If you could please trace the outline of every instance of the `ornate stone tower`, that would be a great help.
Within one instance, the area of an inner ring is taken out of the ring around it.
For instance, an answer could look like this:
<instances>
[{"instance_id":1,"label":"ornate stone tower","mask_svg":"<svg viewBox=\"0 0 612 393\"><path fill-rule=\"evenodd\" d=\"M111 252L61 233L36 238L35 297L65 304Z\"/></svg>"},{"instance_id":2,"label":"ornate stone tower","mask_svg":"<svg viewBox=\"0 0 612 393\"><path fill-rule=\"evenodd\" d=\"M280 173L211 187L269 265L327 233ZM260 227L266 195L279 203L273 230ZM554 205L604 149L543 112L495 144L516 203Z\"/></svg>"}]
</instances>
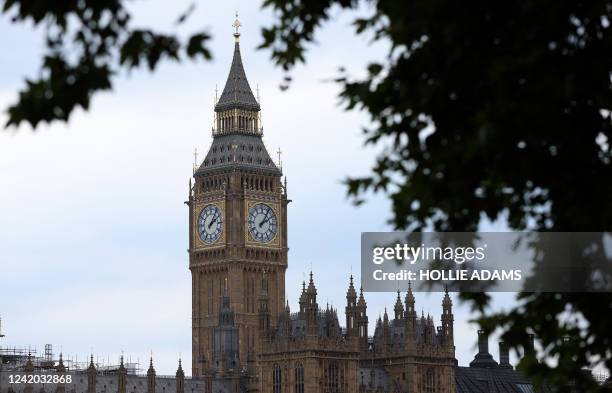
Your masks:
<instances>
[{"instance_id":1,"label":"ornate stone tower","mask_svg":"<svg viewBox=\"0 0 612 393\"><path fill-rule=\"evenodd\" d=\"M269 298L270 324L276 327L277 317L284 308L285 271L287 267L287 188L281 182L281 170L271 159L262 140L263 132L260 119L260 106L248 83L242 62L239 43L239 23L237 19L233 25L236 29L233 59L225 87L214 109L215 119L212 134L213 140L205 159L194 173L194 183L190 185L188 202L189 210L189 265L192 275L192 334L193 376L201 376L211 365L214 352L214 329L219 320L219 311L223 309L224 286L226 281L230 305L239 334L239 362L246 362L247 355L258 348L258 299L264 274Z\"/></svg>"}]
</instances>

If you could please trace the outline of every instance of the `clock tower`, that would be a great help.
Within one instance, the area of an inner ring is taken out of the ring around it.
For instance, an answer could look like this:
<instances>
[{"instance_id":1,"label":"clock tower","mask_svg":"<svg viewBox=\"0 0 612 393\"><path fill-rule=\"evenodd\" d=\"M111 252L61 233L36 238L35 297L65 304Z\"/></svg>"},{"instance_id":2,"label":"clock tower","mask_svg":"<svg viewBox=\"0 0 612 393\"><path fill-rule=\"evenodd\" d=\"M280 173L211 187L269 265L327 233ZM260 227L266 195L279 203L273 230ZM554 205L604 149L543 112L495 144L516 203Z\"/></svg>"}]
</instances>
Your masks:
<instances>
[{"instance_id":1,"label":"clock tower","mask_svg":"<svg viewBox=\"0 0 612 393\"><path fill-rule=\"evenodd\" d=\"M272 327L277 324L276 318L284 308L285 272L287 265L287 200L286 188L281 181L281 170L270 157L262 140L263 132L260 119L260 106L249 85L242 62L239 43L239 23L236 19L235 43L232 63L225 86L214 108L215 115L211 145L205 158L194 173L187 203L189 210L189 266L192 276L192 375L197 378L212 367L215 340L214 329L218 324L220 311L229 300L239 338L239 359L242 364L258 350L258 299L263 285L267 286Z\"/></svg>"}]
</instances>

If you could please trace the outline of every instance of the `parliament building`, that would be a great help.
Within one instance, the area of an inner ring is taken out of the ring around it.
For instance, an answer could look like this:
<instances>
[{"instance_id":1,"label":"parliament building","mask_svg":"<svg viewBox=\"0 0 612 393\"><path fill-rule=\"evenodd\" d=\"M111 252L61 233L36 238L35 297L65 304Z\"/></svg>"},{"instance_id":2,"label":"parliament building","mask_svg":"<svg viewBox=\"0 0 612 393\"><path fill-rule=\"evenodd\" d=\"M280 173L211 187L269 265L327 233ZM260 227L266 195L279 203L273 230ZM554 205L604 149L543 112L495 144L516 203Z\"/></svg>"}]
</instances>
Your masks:
<instances>
[{"instance_id":1,"label":"parliament building","mask_svg":"<svg viewBox=\"0 0 612 393\"><path fill-rule=\"evenodd\" d=\"M413 290L395 296L393 310L376 321L374 332L370 329L366 298L350 276L346 278L345 320L340 321L337 309L319 304L315 277L312 272L299 290L299 309L291 310L285 296L285 273L288 266L287 208L290 201L281 168L272 160L262 139L260 105L249 85L241 58L238 26L236 22L234 53L226 84L216 103L211 145L206 156L195 170L186 203L189 211L189 267L192 278L192 377L186 377L180 362L176 375L169 377L156 376L152 358L146 375L130 372L122 357L118 368L102 370L91 357L87 369L67 369L62 358L46 364L29 356L18 358L0 354L0 393L241 393L245 392L280 393L526 393L534 391L532 385L510 366L507 348L500 344L501 358L497 362L489 353L486 334L479 332L479 352L469 367L459 367L455 355L455 340L472 341L472 337L457 337L454 332L453 304L447 292L441 296L441 309L438 317L417 315ZM7 371L16 369L28 373L54 372L73 376L71 383L53 385L35 384L17 385L7 383Z\"/></svg>"}]
</instances>

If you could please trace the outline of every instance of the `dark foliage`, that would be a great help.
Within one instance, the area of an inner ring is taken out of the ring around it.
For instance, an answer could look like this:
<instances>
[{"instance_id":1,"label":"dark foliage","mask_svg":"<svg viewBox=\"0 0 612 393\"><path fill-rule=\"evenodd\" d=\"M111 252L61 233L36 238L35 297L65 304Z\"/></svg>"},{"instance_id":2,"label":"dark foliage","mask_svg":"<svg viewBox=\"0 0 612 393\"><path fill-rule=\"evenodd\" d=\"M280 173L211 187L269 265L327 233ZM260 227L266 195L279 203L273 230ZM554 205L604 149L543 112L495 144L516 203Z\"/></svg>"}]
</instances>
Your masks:
<instances>
[{"instance_id":1,"label":"dark foliage","mask_svg":"<svg viewBox=\"0 0 612 393\"><path fill-rule=\"evenodd\" d=\"M36 26L43 26L46 37L46 50L39 75L36 79L26 79L26 84L19 94L19 100L8 109L9 118L6 126L16 126L25 121L35 129L40 122L67 121L75 108L79 107L88 110L93 94L111 88L114 75L122 69L131 69L144 64L153 71L163 58L178 61L181 57L194 58L201 56L207 60L212 57L205 43L211 37L205 32L195 33L183 43L178 37L149 30L133 29L130 25L130 15L121 0L90 1L80 0L51 1L37 0L4 0L2 13L10 16L14 23L32 22ZM183 23L193 10L193 6L178 17L177 24Z\"/></svg>"},{"instance_id":2,"label":"dark foliage","mask_svg":"<svg viewBox=\"0 0 612 393\"><path fill-rule=\"evenodd\" d=\"M340 75L341 96L348 110L359 109L369 113L375 126L364 131L365 143L386 146L368 177L347 179L348 194L359 204L368 191L387 193L393 204L392 222L397 229L456 231L476 231L482 218L507 217L510 227L517 230L558 231L608 231L612 222L612 173L610 143L611 137L612 1L571 2L529 0L516 2L377 1L295 1L269 0L264 4L276 12L276 23L263 31L263 47L271 49L273 61L287 70L302 60L317 28L343 10L365 5L371 16L354 20L355 32L393 44L387 57L371 62L366 79L357 80ZM544 357L558 359L558 365L552 367L527 356L520 366L540 381L546 380L566 390L569 384L582 393L597 388L580 369L603 363L612 369L612 298L609 294L553 293L538 294L522 293L512 311L478 319L487 329L502 328L505 340L518 350L524 350L528 332L536 334ZM461 295L481 312L487 303L487 295Z\"/></svg>"}]
</instances>

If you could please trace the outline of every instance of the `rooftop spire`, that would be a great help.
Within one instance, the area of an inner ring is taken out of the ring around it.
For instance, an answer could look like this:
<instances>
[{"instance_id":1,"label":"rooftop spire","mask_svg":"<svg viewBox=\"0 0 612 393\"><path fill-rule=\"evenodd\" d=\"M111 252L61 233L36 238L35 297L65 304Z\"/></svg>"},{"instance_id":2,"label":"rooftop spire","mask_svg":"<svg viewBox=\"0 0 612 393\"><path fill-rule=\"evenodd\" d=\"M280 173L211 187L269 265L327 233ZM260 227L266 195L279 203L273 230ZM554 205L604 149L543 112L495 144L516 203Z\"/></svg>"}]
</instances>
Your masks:
<instances>
[{"instance_id":1,"label":"rooftop spire","mask_svg":"<svg viewBox=\"0 0 612 393\"><path fill-rule=\"evenodd\" d=\"M239 29L242 26L236 15L236 19L232 25L236 30L234 34L235 44L234 53L230 70L225 86L218 101L215 106L215 111L219 112L228 109L241 109L259 111L260 107L258 102L252 92L245 73L241 57L239 41L240 34Z\"/></svg>"},{"instance_id":2,"label":"rooftop spire","mask_svg":"<svg viewBox=\"0 0 612 393\"><path fill-rule=\"evenodd\" d=\"M310 278L307 291L308 294L316 294L316 289L313 278L313 274L311 270L310 273Z\"/></svg>"},{"instance_id":3,"label":"rooftop spire","mask_svg":"<svg viewBox=\"0 0 612 393\"><path fill-rule=\"evenodd\" d=\"M349 287L347 293L347 300L352 304L354 304L356 302L357 296L354 286L353 279L353 277L351 273L349 284Z\"/></svg>"},{"instance_id":4,"label":"rooftop spire","mask_svg":"<svg viewBox=\"0 0 612 393\"><path fill-rule=\"evenodd\" d=\"M148 371L149 373L153 372L153 373L155 372L153 364L152 354L150 358L150 363Z\"/></svg>"},{"instance_id":5,"label":"rooftop spire","mask_svg":"<svg viewBox=\"0 0 612 393\"><path fill-rule=\"evenodd\" d=\"M363 293L363 289L364 288L360 287L360 292L358 301L358 305L362 307L365 307L366 305L365 299Z\"/></svg>"}]
</instances>

